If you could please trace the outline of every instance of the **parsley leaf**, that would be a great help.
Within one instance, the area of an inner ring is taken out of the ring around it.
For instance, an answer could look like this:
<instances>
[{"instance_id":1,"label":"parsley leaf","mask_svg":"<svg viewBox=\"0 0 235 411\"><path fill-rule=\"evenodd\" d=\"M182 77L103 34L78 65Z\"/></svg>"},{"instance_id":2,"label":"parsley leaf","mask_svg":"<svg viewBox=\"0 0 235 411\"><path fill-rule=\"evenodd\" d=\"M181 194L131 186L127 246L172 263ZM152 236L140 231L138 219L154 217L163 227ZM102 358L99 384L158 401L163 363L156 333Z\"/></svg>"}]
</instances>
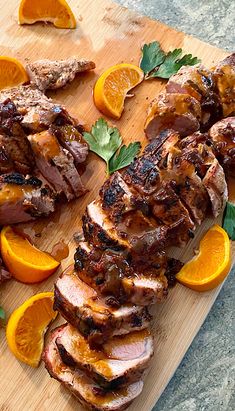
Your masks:
<instances>
[{"instance_id":1,"label":"parsley leaf","mask_svg":"<svg viewBox=\"0 0 235 411\"><path fill-rule=\"evenodd\" d=\"M155 41L154 42L147 44L144 45L142 49L142 58L140 63L140 67L144 72L146 76L158 66L163 63L163 62L165 58L165 54L161 48L159 42Z\"/></svg>"},{"instance_id":2,"label":"parsley leaf","mask_svg":"<svg viewBox=\"0 0 235 411\"><path fill-rule=\"evenodd\" d=\"M124 144L120 149L118 154L117 152L122 143L122 139L119 130L115 127L109 127L107 122L102 118L98 119L93 127L92 125L91 133L84 132L83 136L85 140L89 145L90 150L94 152L102 158L106 162L107 166L107 174L109 175L115 171L129 165L140 150L140 142L130 143L127 148Z\"/></svg>"},{"instance_id":3,"label":"parsley leaf","mask_svg":"<svg viewBox=\"0 0 235 411\"><path fill-rule=\"evenodd\" d=\"M113 155L120 146L122 141L119 131L116 127L109 127L106 121L102 118L98 119L93 127L92 125L91 133L83 132L83 136L86 142L89 144L90 150L94 152L100 156L107 164Z\"/></svg>"},{"instance_id":4,"label":"parsley leaf","mask_svg":"<svg viewBox=\"0 0 235 411\"><path fill-rule=\"evenodd\" d=\"M167 54L165 59L164 61L157 70L153 71L153 73L148 77L157 77L161 78L168 79L174 74L176 74L181 67L187 65L194 65L200 62L200 60L196 57L192 57L192 54L187 54L182 57L181 58L182 53L182 49L175 49Z\"/></svg>"},{"instance_id":5,"label":"parsley leaf","mask_svg":"<svg viewBox=\"0 0 235 411\"><path fill-rule=\"evenodd\" d=\"M5 325L6 315L4 310L1 306L0 308L0 327Z\"/></svg>"},{"instance_id":6,"label":"parsley leaf","mask_svg":"<svg viewBox=\"0 0 235 411\"><path fill-rule=\"evenodd\" d=\"M235 240L235 205L229 202L227 202L226 207L224 212L223 221L223 227L226 232L231 240Z\"/></svg>"},{"instance_id":7,"label":"parsley leaf","mask_svg":"<svg viewBox=\"0 0 235 411\"><path fill-rule=\"evenodd\" d=\"M109 173L111 174L116 171L122 168L127 166L132 162L139 152L141 147L140 143L138 142L133 142L135 143L130 143L128 146L124 145L120 148L119 152L115 154L114 155L110 160L109 165Z\"/></svg>"}]
</instances>

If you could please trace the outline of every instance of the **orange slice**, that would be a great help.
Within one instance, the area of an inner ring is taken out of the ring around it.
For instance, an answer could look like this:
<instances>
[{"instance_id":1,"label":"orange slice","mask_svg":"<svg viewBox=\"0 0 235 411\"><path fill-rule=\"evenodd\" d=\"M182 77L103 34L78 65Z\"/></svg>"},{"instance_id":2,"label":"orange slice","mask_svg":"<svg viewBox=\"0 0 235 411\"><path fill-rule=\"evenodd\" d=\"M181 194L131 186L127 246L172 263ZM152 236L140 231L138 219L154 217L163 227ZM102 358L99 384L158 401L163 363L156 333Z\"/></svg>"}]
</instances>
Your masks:
<instances>
[{"instance_id":1,"label":"orange slice","mask_svg":"<svg viewBox=\"0 0 235 411\"><path fill-rule=\"evenodd\" d=\"M32 24L39 21L48 22L53 23L55 27L60 28L68 29L72 29L76 28L76 21L73 13L71 9L65 0L21 0L19 11L19 16L18 18L19 24Z\"/></svg>"},{"instance_id":2,"label":"orange slice","mask_svg":"<svg viewBox=\"0 0 235 411\"><path fill-rule=\"evenodd\" d=\"M99 78L96 83L94 89L94 102L97 108L104 114L108 116L116 119L120 118L122 113L124 109L124 101L127 94L130 90L142 82L144 78L144 74L142 70L138 67L131 64L124 63L117 65L113 66L105 71Z\"/></svg>"},{"instance_id":3,"label":"orange slice","mask_svg":"<svg viewBox=\"0 0 235 411\"><path fill-rule=\"evenodd\" d=\"M22 64L17 60L13 58L6 56L0 56L0 90L6 88L10 88L28 82L29 80L27 73Z\"/></svg>"},{"instance_id":4,"label":"orange slice","mask_svg":"<svg viewBox=\"0 0 235 411\"><path fill-rule=\"evenodd\" d=\"M184 265L176 277L178 281L184 285L197 291L208 291L218 286L225 278L230 271L231 263L231 252L230 241L228 236L224 229L217 225L215 225L205 234L200 243L199 253L190 261Z\"/></svg>"},{"instance_id":5,"label":"orange slice","mask_svg":"<svg viewBox=\"0 0 235 411\"><path fill-rule=\"evenodd\" d=\"M34 283L39 282L45 279L55 272L60 263L53 258L47 253L40 250L33 246L28 240L17 233L9 226L2 228L1 235L1 252L2 258L6 266L14 278L25 283Z\"/></svg>"},{"instance_id":6,"label":"orange slice","mask_svg":"<svg viewBox=\"0 0 235 411\"><path fill-rule=\"evenodd\" d=\"M21 361L33 367L37 367L40 361L44 344L44 335L50 323L56 318L57 314L53 309L53 292L45 292L33 296L25 302L13 312L8 322L6 330L6 334L8 345L13 354Z\"/></svg>"}]
</instances>

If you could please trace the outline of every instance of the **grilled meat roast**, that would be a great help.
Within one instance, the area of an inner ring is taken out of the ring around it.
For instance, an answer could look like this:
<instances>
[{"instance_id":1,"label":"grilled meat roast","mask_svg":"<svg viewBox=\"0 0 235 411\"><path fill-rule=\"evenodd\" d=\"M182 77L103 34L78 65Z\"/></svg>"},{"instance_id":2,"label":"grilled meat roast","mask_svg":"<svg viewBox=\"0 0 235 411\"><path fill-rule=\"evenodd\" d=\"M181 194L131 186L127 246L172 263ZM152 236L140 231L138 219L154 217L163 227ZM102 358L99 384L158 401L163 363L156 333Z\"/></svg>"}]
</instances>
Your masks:
<instances>
[{"instance_id":1,"label":"grilled meat roast","mask_svg":"<svg viewBox=\"0 0 235 411\"><path fill-rule=\"evenodd\" d=\"M155 138L160 131L171 128L179 132L182 138L198 130L205 132L217 121L224 117L233 116L235 112L235 54L231 54L216 66L209 70L201 65L193 67L182 67L179 72L170 78L166 86L166 93L160 95L152 101L149 107L145 127L145 131L147 138L151 140Z\"/></svg>"},{"instance_id":2,"label":"grilled meat roast","mask_svg":"<svg viewBox=\"0 0 235 411\"><path fill-rule=\"evenodd\" d=\"M44 360L49 373L68 387L81 402L91 409L124 409L142 389L142 383L147 365L152 354L152 341L148 330L151 317L148 311L148 306L164 299L167 295L169 285L174 284L174 277L183 265L178 261L168 257L168 248L173 245L184 246L194 235L194 229L209 215L218 216L227 200L227 186L225 174L233 171L235 143L234 117L221 120L225 109L225 97L219 89L217 68L210 71L201 66L181 69L179 73L171 78L167 86L167 94L160 96L151 107L152 118L147 127L147 134L151 141L140 156L129 166L108 178L100 190L98 199L88 205L83 217L83 237L79 242L75 255L75 267L69 267L55 283L55 307L70 324L65 324L53 331L44 352ZM228 68L221 73L224 83ZM138 345L140 356L135 352ZM133 388L136 394L129 395ZM135 387L137 380L141 385ZM91 392L97 394L95 399ZM216 119L220 120L212 126Z\"/></svg>"},{"instance_id":3,"label":"grilled meat roast","mask_svg":"<svg viewBox=\"0 0 235 411\"><path fill-rule=\"evenodd\" d=\"M94 68L94 63L83 60L70 59L62 62L39 61L30 65L35 81L29 84L0 91L0 224L11 224L28 221L41 216L47 216L55 210L56 202L63 197L69 201L82 195L86 192L79 173L81 164L86 160L88 153L88 146L81 135L84 129L67 111L64 107L48 98L40 89L60 87L68 81L72 81L76 73Z\"/></svg>"}]
</instances>

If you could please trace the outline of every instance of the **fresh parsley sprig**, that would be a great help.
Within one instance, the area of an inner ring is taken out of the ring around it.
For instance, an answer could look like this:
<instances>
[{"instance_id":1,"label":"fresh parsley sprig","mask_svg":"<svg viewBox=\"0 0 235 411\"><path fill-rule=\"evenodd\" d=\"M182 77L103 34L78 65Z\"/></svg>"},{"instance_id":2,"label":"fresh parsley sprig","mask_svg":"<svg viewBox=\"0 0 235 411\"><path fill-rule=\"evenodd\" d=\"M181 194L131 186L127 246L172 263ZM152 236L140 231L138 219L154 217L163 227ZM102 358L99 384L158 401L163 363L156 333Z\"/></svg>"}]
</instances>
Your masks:
<instances>
[{"instance_id":1,"label":"fresh parsley sprig","mask_svg":"<svg viewBox=\"0 0 235 411\"><path fill-rule=\"evenodd\" d=\"M86 132L83 133L83 137L88 144L91 151L95 152L99 156L106 162L107 166L107 174L109 175L118 170L130 164L138 153L140 149L140 143L138 142L130 143L128 146L122 145L122 139L119 130L115 127L109 127L108 123L102 117L93 125L90 133ZM121 149L118 151L119 147Z\"/></svg>"},{"instance_id":2,"label":"fresh parsley sprig","mask_svg":"<svg viewBox=\"0 0 235 411\"><path fill-rule=\"evenodd\" d=\"M223 227L226 232L231 240L235 240L235 205L229 202L227 202L226 207L224 212L223 221Z\"/></svg>"},{"instance_id":3,"label":"fresh parsley sprig","mask_svg":"<svg viewBox=\"0 0 235 411\"><path fill-rule=\"evenodd\" d=\"M159 78L169 79L172 75L177 73L179 69L183 66L188 65L192 66L200 62L200 61L197 57L193 57L192 54L187 54L182 56L182 50L181 48L165 53L161 48L160 43L156 41L144 45L142 49L142 56L140 64L141 69L145 72L145 79L158 77Z\"/></svg>"}]
</instances>

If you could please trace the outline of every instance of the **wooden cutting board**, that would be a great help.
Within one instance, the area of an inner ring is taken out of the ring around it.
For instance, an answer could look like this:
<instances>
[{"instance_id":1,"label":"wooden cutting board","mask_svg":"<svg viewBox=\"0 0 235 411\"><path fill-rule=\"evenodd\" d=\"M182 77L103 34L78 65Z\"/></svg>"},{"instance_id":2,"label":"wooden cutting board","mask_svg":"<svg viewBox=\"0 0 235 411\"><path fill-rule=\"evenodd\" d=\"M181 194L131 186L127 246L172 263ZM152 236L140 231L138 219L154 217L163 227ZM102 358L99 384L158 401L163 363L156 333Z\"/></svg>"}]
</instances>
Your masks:
<instances>
[{"instance_id":1,"label":"wooden cutting board","mask_svg":"<svg viewBox=\"0 0 235 411\"><path fill-rule=\"evenodd\" d=\"M92 88L100 73L109 66L123 62L139 63L141 46L146 42L159 40L165 50L181 47L188 52L201 58L203 63L209 67L226 56L226 52L220 50L162 24L137 15L106 0L73 0L69 2L78 20L78 28L74 30L59 30L49 25L39 24L21 27L17 26L17 16L18 0L2 2L0 18L0 54L13 56L25 63L43 58L55 59L78 56L94 60L98 66L94 72L80 76L66 89L51 93L52 97L65 104L72 113L90 125L100 116L92 102ZM153 407L172 376L205 319L220 290L200 294L178 285L170 293L166 302L153 308L154 319L153 330L155 337L155 355L149 375L146 379L143 393L129 409L147 411ZM42 364L37 371L17 361L9 351L7 347L4 331L0 329L0 411L32 411L83 410L79 404L65 388L49 377ZM45 250L50 251L55 243L64 240L70 247L70 256L62 262L62 270L72 261L75 247L73 240L73 232L80 230L80 220L86 204L96 198L99 189L105 179L105 165L95 155L90 154L87 167L83 175L83 179L90 191L82 198L69 204L63 205L51 218L21 226L32 238L36 245ZM147 107L152 98L164 88L165 82L154 80L145 82L138 87L133 98L129 98L125 105L125 111L120 121L113 122L120 129L125 142L139 140L145 144L143 128ZM27 298L36 293L53 289L53 283L58 274L55 274L51 279L39 285L28 286L12 281L2 287L0 300L8 315ZM207 221L198 231L194 240L184 250L173 250L173 255L186 260L192 256L194 247L197 247L201 236L213 221Z\"/></svg>"}]
</instances>

